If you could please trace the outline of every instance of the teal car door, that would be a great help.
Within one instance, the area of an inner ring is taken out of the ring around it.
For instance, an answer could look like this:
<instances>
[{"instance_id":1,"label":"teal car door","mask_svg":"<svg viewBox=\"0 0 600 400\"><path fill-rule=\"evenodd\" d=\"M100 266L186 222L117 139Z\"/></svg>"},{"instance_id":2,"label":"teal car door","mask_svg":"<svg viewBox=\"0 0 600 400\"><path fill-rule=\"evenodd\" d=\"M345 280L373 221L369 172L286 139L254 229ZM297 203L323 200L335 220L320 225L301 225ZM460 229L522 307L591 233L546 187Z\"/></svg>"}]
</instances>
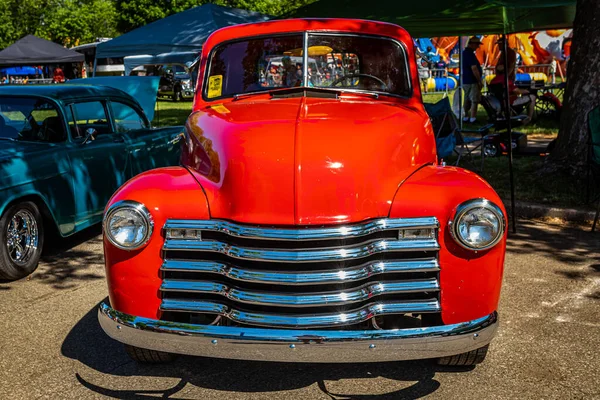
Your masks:
<instances>
[{"instance_id":1,"label":"teal car door","mask_svg":"<svg viewBox=\"0 0 600 400\"><path fill-rule=\"evenodd\" d=\"M108 116L107 102L102 101L88 101L69 104L68 109L68 118L72 139L69 150L71 165L76 210L75 217L76 227L81 228L99 222L102 218L102 214L105 206L112 195L128 178L128 153L126 147L126 139L122 134L115 132Z\"/></svg>"},{"instance_id":2,"label":"teal car door","mask_svg":"<svg viewBox=\"0 0 600 400\"><path fill-rule=\"evenodd\" d=\"M132 105L116 101L111 101L110 105L116 133L124 136L127 143L127 150L130 155L130 176L134 176L142 172L155 168L178 165L180 152L180 134L184 131L182 126L155 129L151 128L143 113Z\"/></svg>"}]
</instances>

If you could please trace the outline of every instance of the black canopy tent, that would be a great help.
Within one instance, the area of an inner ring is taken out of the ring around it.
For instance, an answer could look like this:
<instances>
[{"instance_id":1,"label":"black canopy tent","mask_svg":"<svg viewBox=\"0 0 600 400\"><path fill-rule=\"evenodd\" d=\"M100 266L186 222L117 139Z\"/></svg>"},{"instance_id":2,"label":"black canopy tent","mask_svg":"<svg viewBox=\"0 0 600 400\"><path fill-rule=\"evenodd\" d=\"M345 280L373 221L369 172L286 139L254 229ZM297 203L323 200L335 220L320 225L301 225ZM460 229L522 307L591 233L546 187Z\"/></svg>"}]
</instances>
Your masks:
<instances>
[{"instance_id":1,"label":"black canopy tent","mask_svg":"<svg viewBox=\"0 0 600 400\"><path fill-rule=\"evenodd\" d=\"M295 11L286 17L319 17L356 18L383 21L397 24L403 27L414 37L455 36L463 36L477 34L505 34L537 30L565 28L572 27L575 15L575 0L429 0L425 2L402 2L395 0L380 0L376 6L362 0L319 0ZM516 232L515 202L512 146L507 146L509 150L509 164L512 224L513 232ZM508 77L505 73L505 107L510 110L508 87ZM508 138L512 137L511 120L507 119ZM504 68L508 71L508 57L504 57ZM507 52L507 40L504 40L504 52Z\"/></svg>"},{"instance_id":2,"label":"black canopy tent","mask_svg":"<svg viewBox=\"0 0 600 400\"><path fill-rule=\"evenodd\" d=\"M0 52L0 66L33 66L45 64L58 64L84 62L84 55L65 48L58 44L32 35L27 35L10 46Z\"/></svg>"}]
</instances>

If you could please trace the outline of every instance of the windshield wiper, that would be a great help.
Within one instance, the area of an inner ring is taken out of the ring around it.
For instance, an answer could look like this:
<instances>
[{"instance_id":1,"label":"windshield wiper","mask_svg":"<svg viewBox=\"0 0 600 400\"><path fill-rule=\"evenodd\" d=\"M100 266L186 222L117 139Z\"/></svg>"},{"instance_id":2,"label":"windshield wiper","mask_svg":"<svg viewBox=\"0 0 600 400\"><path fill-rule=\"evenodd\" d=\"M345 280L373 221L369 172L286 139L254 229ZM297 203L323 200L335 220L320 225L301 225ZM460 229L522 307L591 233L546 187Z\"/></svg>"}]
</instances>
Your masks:
<instances>
[{"instance_id":1,"label":"windshield wiper","mask_svg":"<svg viewBox=\"0 0 600 400\"><path fill-rule=\"evenodd\" d=\"M349 94L361 96L367 96L376 99L380 98L380 94L375 92L361 91L354 90L341 87L326 87L296 86L298 87L275 88L270 90L258 91L236 94L233 97L233 101L238 100L259 94L270 94L272 98L283 98L307 96L309 92L315 97L326 98L338 98L340 94Z\"/></svg>"},{"instance_id":2,"label":"windshield wiper","mask_svg":"<svg viewBox=\"0 0 600 400\"><path fill-rule=\"evenodd\" d=\"M325 98L336 98L340 95L340 90L333 88L311 87L300 86L300 87L283 88L270 91L269 92L273 98L278 98L297 97L308 96L309 91L314 97Z\"/></svg>"},{"instance_id":3,"label":"windshield wiper","mask_svg":"<svg viewBox=\"0 0 600 400\"><path fill-rule=\"evenodd\" d=\"M337 97L340 91L336 89L328 88L323 88L298 86L296 87L275 88L268 90L263 90L237 94L233 95L233 99L234 101L242 99L259 94L270 94L272 98L293 97L290 95L300 94L305 95L307 91L322 93L327 95L322 97Z\"/></svg>"},{"instance_id":4,"label":"windshield wiper","mask_svg":"<svg viewBox=\"0 0 600 400\"><path fill-rule=\"evenodd\" d=\"M12 141L16 141L16 139L7 137L0 137L0 139Z\"/></svg>"}]
</instances>

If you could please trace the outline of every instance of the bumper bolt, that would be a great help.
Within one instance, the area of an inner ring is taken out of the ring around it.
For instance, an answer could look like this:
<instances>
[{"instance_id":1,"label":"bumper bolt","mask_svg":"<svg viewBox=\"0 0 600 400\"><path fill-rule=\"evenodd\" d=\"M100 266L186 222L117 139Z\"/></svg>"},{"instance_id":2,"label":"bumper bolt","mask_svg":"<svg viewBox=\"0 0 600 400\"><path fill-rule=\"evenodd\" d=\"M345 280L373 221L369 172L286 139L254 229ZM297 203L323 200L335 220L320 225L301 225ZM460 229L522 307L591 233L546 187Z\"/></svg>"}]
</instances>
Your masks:
<instances>
[{"instance_id":1,"label":"bumper bolt","mask_svg":"<svg viewBox=\"0 0 600 400\"><path fill-rule=\"evenodd\" d=\"M121 330L123 328L119 325L116 326L117 330Z\"/></svg>"},{"instance_id":2,"label":"bumper bolt","mask_svg":"<svg viewBox=\"0 0 600 400\"><path fill-rule=\"evenodd\" d=\"M376 347L376 345L374 344L370 344L369 347L369 349L375 349Z\"/></svg>"},{"instance_id":3,"label":"bumper bolt","mask_svg":"<svg viewBox=\"0 0 600 400\"><path fill-rule=\"evenodd\" d=\"M291 349L295 349L296 347L296 345L294 344L290 344L289 347Z\"/></svg>"},{"instance_id":4,"label":"bumper bolt","mask_svg":"<svg viewBox=\"0 0 600 400\"><path fill-rule=\"evenodd\" d=\"M218 342L217 339L214 339L210 342L214 345L217 345Z\"/></svg>"},{"instance_id":5,"label":"bumper bolt","mask_svg":"<svg viewBox=\"0 0 600 400\"><path fill-rule=\"evenodd\" d=\"M479 334L478 333L474 333L473 335L473 339L476 340L479 336Z\"/></svg>"}]
</instances>

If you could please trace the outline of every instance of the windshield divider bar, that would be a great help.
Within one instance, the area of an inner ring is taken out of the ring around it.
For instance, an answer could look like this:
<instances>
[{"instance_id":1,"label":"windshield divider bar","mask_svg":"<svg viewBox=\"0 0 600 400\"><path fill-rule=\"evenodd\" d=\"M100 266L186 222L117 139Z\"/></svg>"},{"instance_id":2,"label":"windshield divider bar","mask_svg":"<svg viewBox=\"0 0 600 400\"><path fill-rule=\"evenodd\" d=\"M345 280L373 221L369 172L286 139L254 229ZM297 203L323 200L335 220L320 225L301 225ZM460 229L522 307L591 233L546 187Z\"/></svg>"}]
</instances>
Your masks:
<instances>
[{"instance_id":1,"label":"windshield divider bar","mask_svg":"<svg viewBox=\"0 0 600 400\"><path fill-rule=\"evenodd\" d=\"M308 36L309 36L307 31L305 31L303 37L304 35L303 46L303 78L302 83L303 87L308 87Z\"/></svg>"}]
</instances>

